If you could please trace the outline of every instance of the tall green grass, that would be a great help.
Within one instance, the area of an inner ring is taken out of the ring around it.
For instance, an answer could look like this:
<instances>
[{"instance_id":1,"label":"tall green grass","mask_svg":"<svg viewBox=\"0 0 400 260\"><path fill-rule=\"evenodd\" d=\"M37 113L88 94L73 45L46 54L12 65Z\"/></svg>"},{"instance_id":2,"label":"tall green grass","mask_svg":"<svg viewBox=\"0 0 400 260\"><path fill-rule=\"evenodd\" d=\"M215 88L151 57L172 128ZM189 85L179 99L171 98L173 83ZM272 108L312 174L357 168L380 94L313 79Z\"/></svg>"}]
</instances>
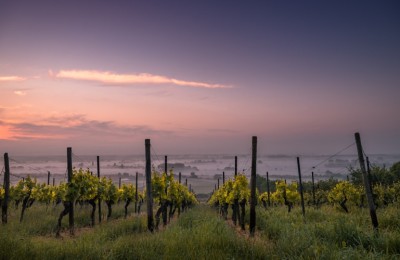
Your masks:
<instances>
[{"instance_id":1,"label":"tall green grass","mask_svg":"<svg viewBox=\"0 0 400 260\"><path fill-rule=\"evenodd\" d=\"M273 242L273 254L280 257L287 258L312 258L335 259L343 258L350 259L368 258L373 259L381 258L386 259L394 259L400 257L400 230L398 224L399 209L390 207L378 212L381 219L381 225L379 233L373 231L369 216L368 209L362 209L354 210L350 215L340 212L328 206L321 209L307 208L305 219L301 213L301 209L297 208L288 214L285 208L272 208L267 210L259 208L257 212L257 225L258 231L263 238Z\"/></svg>"},{"instance_id":2,"label":"tall green grass","mask_svg":"<svg viewBox=\"0 0 400 260\"><path fill-rule=\"evenodd\" d=\"M27 211L23 222L19 223L19 211L11 209L8 225L0 225L0 259L364 259L398 259L400 255L400 231L399 208L393 207L378 209L378 217L380 221L380 229L379 234L374 233L371 226L368 211L364 209L353 209L349 215L329 207L319 209L307 208L304 220L300 208L296 208L289 214L284 207L274 207L269 209L257 208L257 235L253 238L248 237L248 230L244 233L219 217L216 211L205 205L200 205L182 214L178 219L174 219L168 226L153 234L147 231L146 216L131 214L127 219L123 218L123 204L114 206L114 217L109 221L104 221L94 227L90 227L90 207L76 207L76 237L70 237L66 229L61 240L54 237L56 221L62 207L35 205ZM62 226L68 227L68 218L66 217Z\"/></svg>"}]
</instances>

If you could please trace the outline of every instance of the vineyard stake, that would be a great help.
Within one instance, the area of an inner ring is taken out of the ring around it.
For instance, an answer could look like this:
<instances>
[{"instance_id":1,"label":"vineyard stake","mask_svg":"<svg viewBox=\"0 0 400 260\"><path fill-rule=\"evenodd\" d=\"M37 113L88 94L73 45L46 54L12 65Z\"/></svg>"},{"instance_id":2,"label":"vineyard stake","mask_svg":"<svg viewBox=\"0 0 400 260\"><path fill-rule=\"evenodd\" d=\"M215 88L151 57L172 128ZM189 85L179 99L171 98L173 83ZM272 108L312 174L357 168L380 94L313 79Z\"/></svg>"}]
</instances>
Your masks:
<instances>
[{"instance_id":1,"label":"vineyard stake","mask_svg":"<svg viewBox=\"0 0 400 260\"><path fill-rule=\"evenodd\" d=\"M235 156L235 172L234 173L236 178L237 174L237 156Z\"/></svg>"},{"instance_id":2,"label":"vineyard stake","mask_svg":"<svg viewBox=\"0 0 400 260\"><path fill-rule=\"evenodd\" d=\"M314 176L314 172L311 172L312 187L313 189L313 202L314 206L316 205L315 198L315 185Z\"/></svg>"},{"instance_id":3,"label":"vineyard stake","mask_svg":"<svg viewBox=\"0 0 400 260\"><path fill-rule=\"evenodd\" d=\"M222 177L223 185L225 182L225 172L223 172Z\"/></svg>"},{"instance_id":4,"label":"vineyard stake","mask_svg":"<svg viewBox=\"0 0 400 260\"><path fill-rule=\"evenodd\" d=\"M180 171L178 176L179 184L181 184L181 173ZM181 206L179 206L178 209L178 218L180 216L181 210Z\"/></svg>"},{"instance_id":5,"label":"vineyard stake","mask_svg":"<svg viewBox=\"0 0 400 260\"><path fill-rule=\"evenodd\" d=\"M146 169L145 167L146 175L146 180L147 210L148 228L150 232L153 232L154 228L153 211L153 200L152 196L151 177L151 164L150 143L150 139L145 139L145 149Z\"/></svg>"},{"instance_id":6,"label":"vineyard stake","mask_svg":"<svg viewBox=\"0 0 400 260\"><path fill-rule=\"evenodd\" d=\"M138 213L137 207L138 199L138 172L136 172L135 185L135 191L136 189L135 196L135 213Z\"/></svg>"},{"instance_id":7,"label":"vineyard stake","mask_svg":"<svg viewBox=\"0 0 400 260\"><path fill-rule=\"evenodd\" d=\"M269 208L271 206L270 203L270 190L269 179L269 175L268 170L266 174L267 176L267 190L268 200L268 204Z\"/></svg>"},{"instance_id":8,"label":"vineyard stake","mask_svg":"<svg viewBox=\"0 0 400 260\"><path fill-rule=\"evenodd\" d=\"M119 177L119 189L121 189L121 177Z\"/></svg>"},{"instance_id":9,"label":"vineyard stake","mask_svg":"<svg viewBox=\"0 0 400 260\"><path fill-rule=\"evenodd\" d=\"M4 191L5 191L3 204L2 205L2 223L5 224L7 223L7 219L8 203L9 199L10 179L10 175L9 160L8 153L5 153L4 156L4 166L5 170L4 175Z\"/></svg>"},{"instance_id":10,"label":"vineyard stake","mask_svg":"<svg viewBox=\"0 0 400 260\"><path fill-rule=\"evenodd\" d=\"M316 203L315 202L315 185L314 176L314 172L311 172L312 189L313 193L313 201L314 207Z\"/></svg>"},{"instance_id":11,"label":"vineyard stake","mask_svg":"<svg viewBox=\"0 0 400 260\"><path fill-rule=\"evenodd\" d=\"M68 179L68 183L71 183L72 181L73 176L72 159L72 149L73 148L69 147L67 149L67 163ZM69 220L70 235L74 235L74 201L70 201Z\"/></svg>"},{"instance_id":12,"label":"vineyard stake","mask_svg":"<svg viewBox=\"0 0 400 260\"><path fill-rule=\"evenodd\" d=\"M217 184L218 190L220 186L220 179L218 177Z\"/></svg>"},{"instance_id":13,"label":"vineyard stake","mask_svg":"<svg viewBox=\"0 0 400 260\"><path fill-rule=\"evenodd\" d=\"M168 165L167 160L168 162L168 158L169 157L165 156L164 171L168 176Z\"/></svg>"},{"instance_id":14,"label":"vineyard stake","mask_svg":"<svg viewBox=\"0 0 400 260\"><path fill-rule=\"evenodd\" d=\"M250 235L254 237L256 222L256 215L255 206L257 201L256 200L256 178L257 158L257 137L253 135L252 140L252 162L251 177L250 184L251 188L250 209Z\"/></svg>"},{"instance_id":15,"label":"vineyard stake","mask_svg":"<svg viewBox=\"0 0 400 260\"><path fill-rule=\"evenodd\" d=\"M301 173L300 160L298 156L297 159L298 172L299 178L299 187L301 199L302 211L303 217L305 220L305 208L304 203L303 188L301 176Z\"/></svg>"},{"instance_id":16,"label":"vineyard stake","mask_svg":"<svg viewBox=\"0 0 400 260\"><path fill-rule=\"evenodd\" d=\"M99 223L101 223L102 214L101 211L101 199L99 195L98 202L98 211ZM100 181L100 158L101 157L97 156L97 176L99 179Z\"/></svg>"},{"instance_id":17,"label":"vineyard stake","mask_svg":"<svg viewBox=\"0 0 400 260\"><path fill-rule=\"evenodd\" d=\"M360 134L357 132L356 134L355 132L355 137L357 148L359 161L361 170L363 175L364 185L366 193L367 200L369 205L370 213L370 215L373 227L375 231L378 231L378 221L376 213L376 209L373 200L371 188L367 172L366 171L364 158L363 154L363 150L361 142Z\"/></svg>"},{"instance_id":18,"label":"vineyard stake","mask_svg":"<svg viewBox=\"0 0 400 260\"><path fill-rule=\"evenodd\" d=\"M161 200L162 216L163 222L163 226L166 226L168 221L168 206L167 201L163 200L162 202ZM164 169L165 174L168 178L168 158L169 157L165 156ZM164 191L166 195L167 193L168 187L166 186Z\"/></svg>"},{"instance_id":19,"label":"vineyard stake","mask_svg":"<svg viewBox=\"0 0 400 260\"><path fill-rule=\"evenodd\" d=\"M235 227L236 226L238 218L239 218L239 203L238 199L234 199L234 203L232 209L232 219L234 223ZM235 165L235 170L234 174L236 178L237 175L237 157L236 155L234 159Z\"/></svg>"},{"instance_id":20,"label":"vineyard stake","mask_svg":"<svg viewBox=\"0 0 400 260\"><path fill-rule=\"evenodd\" d=\"M48 171L47 185L50 185L50 171Z\"/></svg>"},{"instance_id":21,"label":"vineyard stake","mask_svg":"<svg viewBox=\"0 0 400 260\"><path fill-rule=\"evenodd\" d=\"M370 189L372 193L373 190L373 180L371 172L370 167L369 157L367 155L366 157L367 169L367 174L368 174Z\"/></svg>"}]
</instances>

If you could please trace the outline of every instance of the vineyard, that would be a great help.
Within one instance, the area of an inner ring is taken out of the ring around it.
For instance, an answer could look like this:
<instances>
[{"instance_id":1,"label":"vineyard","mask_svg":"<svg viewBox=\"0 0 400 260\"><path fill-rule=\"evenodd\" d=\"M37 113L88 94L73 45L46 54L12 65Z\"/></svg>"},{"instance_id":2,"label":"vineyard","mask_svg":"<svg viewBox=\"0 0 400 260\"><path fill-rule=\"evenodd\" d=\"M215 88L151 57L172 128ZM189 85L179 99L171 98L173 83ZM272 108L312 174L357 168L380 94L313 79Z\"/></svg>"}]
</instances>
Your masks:
<instances>
[{"instance_id":1,"label":"vineyard","mask_svg":"<svg viewBox=\"0 0 400 260\"><path fill-rule=\"evenodd\" d=\"M16 209L20 206L21 209L19 221L23 221L25 211L32 206L36 202L47 206L51 205L55 207L60 204L64 206L58 218L56 235L60 236L62 218L70 212L71 205L90 205L91 209L90 218L91 227L95 225L95 215L96 207L103 201L107 206L107 219L111 218L113 205L117 203L123 203L124 207L124 217L126 218L128 214L128 206L135 203L135 212L140 214L142 205L145 198L145 191L140 192L131 184L124 184L119 188L108 178L100 178L93 176L89 170L77 169L73 169L73 176L71 181L67 183L63 183L57 186L53 186L42 183L37 183L36 179L29 177L22 179L14 186L10 187L9 201L13 203ZM195 205L197 201L193 193L189 192L188 188L174 180L173 173L159 173L153 170L152 177L152 192L155 200L160 206L156 214L156 228L158 228L161 212L163 215L163 224L167 224L166 214L169 206L168 220L172 218L175 212L185 211L189 207ZM0 188L0 203L5 199L5 192L4 188Z\"/></svg>"},{"instance_id":2,"label":"vineyard","mask_svg":"<svg viewBox=\"0 0 400 260\"><path fill-rule=\"evenodd\" d=\"M146 187L140 191L134 183L115 184L112 179L93 175L89 169L73 168L69 165L68 179L58 185L44 184L29 176L21 179L14 185L9 185L8 164L4 173L4 186L0 188L0 200L2 207L2 223L0 237L1 259L70 259L74 258L95 259L153 259L157 258L174 259L178 258L201 259L215 258L220 259L319 258L373 258L392 259L400 256L400 161L388 168L368 164L366 173L362 168L348 168L348 180L330 179L302 182L298 158L299 180L289 182L284 179L270 180L267 173L266 179L253 171L249 179L244 172L237 172L236 166L234 177L225 179L224 174L221 186L219 181L206 203L200 203L192 189L181 183L181 178L175 180L174 172L166 169L162 172L157 171L150 161L146 160ZM368 176L368 186L365 186L365 172ZM146 158L150 158L149 149L146 149ZM372 191L370 202L367 190Z\"/></svg>"}]
</instances>

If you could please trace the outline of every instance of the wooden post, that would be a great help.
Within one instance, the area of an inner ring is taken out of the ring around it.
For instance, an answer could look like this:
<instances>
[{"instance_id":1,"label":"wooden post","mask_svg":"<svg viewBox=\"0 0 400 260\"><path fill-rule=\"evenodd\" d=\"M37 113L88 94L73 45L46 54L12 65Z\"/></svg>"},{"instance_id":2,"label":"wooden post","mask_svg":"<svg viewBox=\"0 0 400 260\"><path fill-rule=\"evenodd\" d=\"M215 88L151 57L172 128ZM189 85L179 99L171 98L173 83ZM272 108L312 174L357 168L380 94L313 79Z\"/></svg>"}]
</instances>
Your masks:
<instances>
[{"instance_id":1,"label":"wooden post","mask_svg":"<svg viewBox=\"0 0 400 260\"><path fill-rule=\"evenodd\" d=\"M187 178L185 178L185 185L187 188L188 185Z\"/></svg>"},{"instance_id":2,"label":"wooden post","mask_svg":"<svg viewBox=\"0 0 400 260\"><path fill-rule=\"evenodd\" d=\"M178 177L179 180L179 184L181 184L181 172L179 172L179 179Z\"/></svg>"},{"instance_id":3,"label":"wooden post","mask_svg":"<svg viewBox=\"0 0 400 260\"><path fill-rule=\"evenodd\" d=\"M136 189L135 198L135 213L138 213L138 208L137 210L138 202L138 172L136 172L135 185L135 191Z\"/></svg>"},{"instance_id":4,"label":"wooden post","mask_svg":"<svg viewBox=\"0 0 400 260\"><path fill-rule=\"evenodd\" d=\"M250 235L254 237L256 222L256 213L255 208L257 200L256 195L256 178L257 158L257 137L253 135L252 140L252 162L251 177L250 184L251 188L250 201Z\"/></svg>"},{"instance_id":5,"label":"wooden post","mask_svg":"<svg viewBox=\"0 0 400 260\"><path fill-rule=\"evenodd\" d=\"M152 196L151 177L151 164L150 143L150 139L145 139L145 148L146 168L145 167L146 175L146 180L147 210L148 228L150 232L153 232L154 228L153 211L153 200Z\"/></svg>"},{"instance_id":6,"label":"wooden post","mask_svg":"<svg viewBox=\"0 0 400 260\"><path fill-rule=\"evenodd\" d=\"M235 198L232 207L232 220L235 226L236 226L238 218L240 217L239 210L239 199L237 198ZM234 164L235 168L234 175L236 178L237 174L237 156L235 156L234 159Z\"/></svg>"},{"instance_id":7,"label":"wooden post","mask_svg":"<svg viewBox=\"0 0 400 260\"><path fill-rule=\"evenodd\" d=\"M3 183L4 188L4 192L5 192L4 196L4 200L2 204L2 223L5 224L7 223L8 205L9 199L10 179L10 173L9 160L8 153L5 153L4 156L4 166L5 170L4 175L4 185Z\"/></svg>"},{"instance_id":8,"label":"wooden post","mask_svg":"<svg viewBox=\"0 0 400 260\"><path fill-rule=\"evenodd\" d=\"M378 221L376 213L376 209L374 204L373 199L371 188L367 172L366 171L365 164L362 147L361 140L359 132L355 133L355 138L357 147L359 163L360 163L360 167L363 175L364 184L365 192L366 190L366 195L369 206L370 211L370 215L373 227L375 231L378 231Z\"/></svg>"},{"instance_id":9,"label":"wooden post","mask_svg":"<svg viewBox=\"0 0 400 260\"><path fill-rule=\"evenodd\" d=\"M102 216L101 207L101 199L99 195L98 202L98 213L99 223L101 223ZM101 157L97 156L97 176L99 179L99 181L101 177L100 172L100 158Z\"/></svg>"},{"instance_id":10,"label":"wooden post","mask_svg":"<svg viewBox=\"0 0 400 260\"><path fill-rule=\"evenodd\" d=\"M367 172L369 180L370 185L370 189L373 196L373 181L371 172L370 167L369 157L367 156L366 155L367 168Z\"/></svg>"},{"instance_id":11,"label":"wooden post","mask_svg":"<svg viewBox=\"0 0 400 260\"><path fill-rule=\"evenodd\" d=\"M298 156L297 159L298 172L299 178L299 187L301 199L302 210L303 218L305 218L305 207L304 202L303 189L301 175L301 173L300 160Z\"/></svg>"},{"instance_id":12,"label":"wooden post","mask_svg":"<svg viewBox=\"0 0 400 260\"><path fill-rule=\"evenodd\" d=\"M268 204L269 208L271 206L270 199L270 190L269 179L269 175L268 170L266 174L267 176L267 190Z\"/></svg>"},{"instance_id":13,"label":"wooden post","mask_svg":"<svg viewBox=\"0 0 400 260\"><path fill-rule=\"evenodd\" d=\"M224 185L225 182L225 172L223 172L222 179Z\"/></svg>"},{"instance_id":14,"label":"wooden post","mask_svg":"<svg viewBox=\"0 0 400 260\"><path fill-rule=\"evenodd\" d=\"M192 192L192 188L190 183L189 186L189 192Z\"/></svg>"},{"instance_id":15,"label":"wooden post","mask_svg":"<svg viewBox=\"0 0 400 260\"><path fill-rule=\"evenodd\" d=\"M313 201L313 205L316 205L315 194L315 185L314 176L314 172L312 172L312 191Z\"/></svg>"},{"instance_id":16,"label":"wooden post","mask_svg":"<svg viewBox=\"0 0 400 260\"><path fill-rule=\"evenodd\" d=\"M50 185L50 171L48 171L47 185Z\"/></svg>"},{"instance_id":17,"label":"wooden post","mask_svg":"<svg viewBox=\"0 0 400 260\"><path fill-rule=\"evenodd\" d=\"M219 189L220 183L220 179L218 177L217 184L218 189Z\"/></svg>"},{"instance_id":18,"label":"wooden post","mask_svg":"<svg viewBox=\"0 0 400 260\"><path fill-rule=\"evenodd\" d=\"M119 190L121 187L121 177L119 177Z\"/></svg>"},{"instance_id":19,"label":"wooden post","mask_svg":"<svg viewBox=\"0 0 400 260\"><path fill-rule=\"evenodd\" d=\"M237 175L237 156L235 156L235 172L234 173L236 177Z\"/></svg>"},{"instance_id":20,"label":"wooden post","mask_svg":"<svg viewBox=\"0 0 400 260\"><path fill-rule=\"evenodd\" d=\"M71 183L72 181L73 176L72 159L72 149L73 148L69 147L67 149L67 165L68 179L68 183ZM69 219L69 223L70 233L72 236L74 233L74 207L75 201L70 201Z\"/></svg>"},{"instance_id":21,"label":"wooden post","mask_svg":"<svg viewBox=\"0 0 400 260\"><path fill-rule=\"evenodd\" d=\"M164 171L168 176L168 165L167 160L168 162L167 156L165 156L165 163L164 167Z\"/></svg>"}]
</instances>

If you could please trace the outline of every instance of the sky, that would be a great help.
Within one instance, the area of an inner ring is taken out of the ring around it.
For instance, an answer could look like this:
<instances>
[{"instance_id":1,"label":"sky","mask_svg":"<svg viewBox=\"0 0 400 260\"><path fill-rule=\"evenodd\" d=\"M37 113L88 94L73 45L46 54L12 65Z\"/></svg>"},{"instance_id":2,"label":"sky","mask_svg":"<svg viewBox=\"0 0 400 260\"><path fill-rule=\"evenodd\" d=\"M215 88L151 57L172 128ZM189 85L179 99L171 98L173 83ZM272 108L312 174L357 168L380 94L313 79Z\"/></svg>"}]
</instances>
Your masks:
<instances>
[{"instance_id":1,"label":"sky","mask_svg":"<svg viewBox=\"0 0 400 260\"><path fill-rule=\"evenodd\" d=\"M251 152L251 136L258 136L258 151L262 154L332 154L354 142L354 132L360 132L365 151L369 153L400 154L400 1L72 1L18 1L0 0L0 152L16 155L31 155L66 154L66 147L72 147L75 154L144 154L144 140L150 137L153 148L160 154L245 154Z\"/></svg>"}]
</instances>

